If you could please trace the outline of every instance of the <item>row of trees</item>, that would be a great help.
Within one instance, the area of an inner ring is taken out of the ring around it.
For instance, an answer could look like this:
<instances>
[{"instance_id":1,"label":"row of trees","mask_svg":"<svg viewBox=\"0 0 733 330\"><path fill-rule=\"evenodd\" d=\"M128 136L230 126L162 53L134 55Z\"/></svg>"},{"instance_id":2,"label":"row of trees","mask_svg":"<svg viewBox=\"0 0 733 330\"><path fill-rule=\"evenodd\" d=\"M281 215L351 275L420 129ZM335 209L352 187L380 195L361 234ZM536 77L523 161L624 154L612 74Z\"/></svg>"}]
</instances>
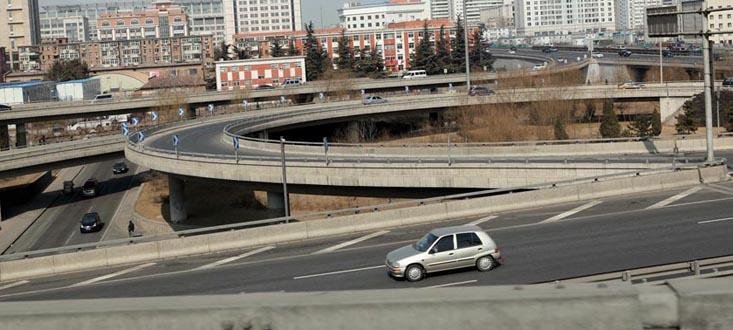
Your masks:
<instances>
[{"instance_id":1,"label":"row of trees","mask_svg":"<svg viewBox=\"0 0 733 330\"><path fill-rule=\"evenodd\" d=\"M644 137L659 136L662 131L662 125L660 113L656 110L651 114L644 114L636 115L633 120L629 125L627 129L622 129L614 109L612 100L605 100L603 107L603 116L599 129L600 133L603 138L636 137Z\"/></svg>"},{"instance_id":2,"label":"row of trees","mask_svg":"<svg viewBox=\"0 0 733 330\"><path fill-rule=\"evenodd\" d=\"M441 26L438 36L434 42L430 40L428 26L426 21L423 27L422 35L423 37L417 45L413 61L409 69L415 70L421 69L430 74L444 73L446 69L449 73L465 72L465 55L466 45L464 37L464 26L459 16L456 24L456 37L449 41L446 37L444 26ZM486 28L482 25L473 31L470 40L474 41L469 47L469 62L472 69L490 69L493 67L494 59L490 52L488 43L483 37ZM450 43L450 49L447 47Z\"/></svg>"},{"instance_id":3,"label":"row of trees","mask_svg":"<svg viewBox=\"0 0 733 330\"><path fill-rule=\"evenodd\" d=\"M676 117L677 120L676 129L679 134L688 134L696 132L697 128L705 125L705 118L704 93L700 93L684 103L682 108L683 112ZM733 92L728 90L718 91L713 97L713 101L717 100L714 105L713 113L714 119L713 123L717 125L718 115L719 114L720 126L724 126L728 132L733 131Z\"/></svg>"}]
</instances>

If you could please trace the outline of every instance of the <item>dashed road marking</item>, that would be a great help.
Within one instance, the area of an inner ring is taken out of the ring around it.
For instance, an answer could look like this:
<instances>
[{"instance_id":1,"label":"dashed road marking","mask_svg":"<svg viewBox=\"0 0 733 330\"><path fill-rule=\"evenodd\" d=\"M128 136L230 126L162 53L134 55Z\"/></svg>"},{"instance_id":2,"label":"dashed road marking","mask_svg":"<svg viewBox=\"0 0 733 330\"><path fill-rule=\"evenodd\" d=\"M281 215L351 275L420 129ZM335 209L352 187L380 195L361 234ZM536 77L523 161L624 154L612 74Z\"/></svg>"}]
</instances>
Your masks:
<instances>
[{"instance_id":1,"label":"dashed road marking","mask_svg":"<svg viewBox=\"0 0 733 330\"><path fill-rule=\"evenodd\" d=\"M726 218L717 219L709 220L696 222L699 224L715 223L716 222L729 221L733 220L733 217L730 217Z\"/></svg>"},{"instance_id":2,"label":"dashed road marking","mask_svg":"<svg viewBox=\"0 0 733 330\"><path fill-rule=\"evenodd\" d=\"M577 207L573 209L554 216L542 221L542 223L548 223L557 221L568 217L572 215L580 212L602 203L602 201L597 200L599 201L593 201Z\"/></svg>"},{"instance_id":3,"label":"dashed road marking","mask_svg":"<svg viewBox=\"0 0 733 330\"><path fill-rule=\"evenodd\" d=\"M346 242L314 252L313 254L319 254L332 252L339 249L352 245L356 244L363 241L383 235L390 231L379 231L374 233L357 238Z\"/></svg>"},{"instance_id":4,"label":"dashed road marking","mask_svg":"<svg viewBox=\"0 0 733 330\"><path fill-rule=\"evenodd\" d=\"M352 269L336 271L317 274L305 275L301 276L297 276L293 278L295 280L309 278L340 274L347 273L356 272L375 269L379 268L383 268L387 269L385 265L380 265L376 266L367 267Z\"/></svg>"},{"instance_id":5,"label":"dashed road marking","mask_svg":"<svg viewBox=\"0 0 733 330\"><path fill-rule=\"evenodd\" d=\"M146 263L130 268L109 274L101 276L77 283L70 286L70 287L74 287L92 284L115 277L141 270L148 267L155 265L157 263Z\"/></svg>"},{"instance_id":6,"label":"dashed road marking","mask_svg":"<svg viewBox=\"0 0 733 330\"><path fill-rule=\"evenodd\" d=\"M19 281L0 286L0 290L3 290L26 284L30 282L31 281L26 280L22 280L20 281Z\"/></svg>"},{"instance_id":7,"label":"dashed road marking","mask_svg":"<svg viewBox=\"0 0 733 330\"><path fill-rule=\"evenodd\" d=\"M499 216L493 215L485 217L484 217L468 223L468 225L478 225L487 221L497 218Z\"/></svg>"},{"instance_id":8,"label":"dashed road marking","mask_svg":"<svg viewBox=\"0 0 733 330\"><path fill-rule=\"evenodd\" d=\"M684 191L652 205L646 208L647 209L654 209L663 207L675 202L696 192L697 192L702 189L701 187L697 186Z\"/></svg>"},{"instance_id":9,"label":"dashed road marking","mask_svg":"<svg viewBox=\"0 0 733 330\"><path fill-rule=\"evenodd\" d=\"M467 281L457 282L444 284L436 285L425 287L423 288L437 288L444 287L461 285L465 284L474 283L478 281L476 280L471 280Z\"/></svg>"},{"instance_id":10,"label":"dashed road marking","mask_svg":"<svg viewBox=\"0 0 733 330\"><path fill-rule=\"evenodd\" d=\"M239 255L227 258L198 267L193 270L200 270L214 268L214 267L228 263L244 258L260 253L270 250L275 248L275 246L267 246Z\"/></svg>"}]
</instances>

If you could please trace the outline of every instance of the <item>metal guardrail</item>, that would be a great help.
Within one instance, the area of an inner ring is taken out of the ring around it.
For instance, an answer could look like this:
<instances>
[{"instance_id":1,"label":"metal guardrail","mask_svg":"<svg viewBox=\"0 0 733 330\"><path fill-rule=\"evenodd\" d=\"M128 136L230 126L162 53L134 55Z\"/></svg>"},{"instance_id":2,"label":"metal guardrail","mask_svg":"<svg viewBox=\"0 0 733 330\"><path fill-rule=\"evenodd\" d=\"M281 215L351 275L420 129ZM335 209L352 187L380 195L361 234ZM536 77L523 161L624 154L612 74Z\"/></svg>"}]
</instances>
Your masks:
<instances>
[{"instance_id":1,"label":"metal guardrail","mask_svg":"<svg viewBox=\"0 0 733 330\"><path fill-rule=\"evenodd\" d=\"M141 243L183 237L262 226L274 225L313 219L319 219L370 212L376 212L393 209L434 204L455 200L484 197L530 190L547 189L583 183L590 183L630 177L652 175L680 170L679 166L669 168L640 171L634 171L575 180L569 180L510 188L487 190L414 200L331 211L313 213L302 215L269 219L178 231L170 233L147 236L80 244L41 250L14 253L0 256L0 261L8 261L33 257L100 248ZM705 163L700 166L708 166L724 164L725 158L711 163ZM699 167L695 165L686 167L692 169Z\"/></svg>"},{"instance_id":2,"label":"metal guardrail","mask_svg":"<svg viewBox=\"0 0 733 330\"><path fill-rule=\"evenodd\" d=\"M692 260L692 261L672 263L612 272L579 277L567 278L549 282L546 283L561 282L587 282L592 283L616 281L628 282L634 284L659 284L671 278L690 277L700 278L729 276L733 276L733 255L726 255L717 257Z\"/></svg>"}]
</instances>

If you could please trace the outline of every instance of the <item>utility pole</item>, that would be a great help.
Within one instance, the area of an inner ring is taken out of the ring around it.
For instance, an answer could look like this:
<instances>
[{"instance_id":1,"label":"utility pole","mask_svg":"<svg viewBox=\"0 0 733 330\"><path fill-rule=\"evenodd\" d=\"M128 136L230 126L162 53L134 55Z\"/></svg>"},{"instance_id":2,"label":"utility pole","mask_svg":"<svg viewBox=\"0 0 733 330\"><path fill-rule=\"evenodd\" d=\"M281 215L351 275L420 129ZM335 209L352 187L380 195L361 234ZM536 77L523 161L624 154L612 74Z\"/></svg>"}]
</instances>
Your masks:
<instances>
[{"instance_id":1,"label":"utility pole","mask_svg":"<svg viewBox=\"0 0 733 330\"><path fill-rule=\"evenodd\" d=\"M660 84L662 84L664 83L663 76L663 54L662 43L662 39L659 39L659 54L660 72Z\"/></svg>"},{"instance_id":2,"label":"utility pole","mask_svg":"<svg viewBox=\"0 0 733 330\"><path fill-rule=\"evenodd\" d=\"M281 135L280 139L281 145L281 155L282 177L284 204L285 217L290 217L290 209L288 193L287 186L286 165L285 154L285 139Z\"/></svg>"},{"instance_id":3,"label":"utility pole","mask_svg":"<svg viewBox=\"0 0 733 330\"><path fill-rule=\"evenodd\" d=\"M468 31L468 24L467 15L466 0L463 0L463 6L464 28L464 40L465 60L466 78L466 82L467 90L469 91L471 90L470 71L469 54Z\"/></svg>"},{"instance_id":4,"label":"utility pole","mask_svg":"<svg viewBox=\"0 0 733 330\"><path fill-rule=\"evenodd\" d=\"M712 86L713 88L711 73L711 55L708 25L708 17L709 13L707 5L708 1L704 0L702 2L702 13L703 41L704 80L705 119L706 123L706 144L707 154L706 161L710 162L714 161L712 122Z\"/></svg>"}]
</instances>

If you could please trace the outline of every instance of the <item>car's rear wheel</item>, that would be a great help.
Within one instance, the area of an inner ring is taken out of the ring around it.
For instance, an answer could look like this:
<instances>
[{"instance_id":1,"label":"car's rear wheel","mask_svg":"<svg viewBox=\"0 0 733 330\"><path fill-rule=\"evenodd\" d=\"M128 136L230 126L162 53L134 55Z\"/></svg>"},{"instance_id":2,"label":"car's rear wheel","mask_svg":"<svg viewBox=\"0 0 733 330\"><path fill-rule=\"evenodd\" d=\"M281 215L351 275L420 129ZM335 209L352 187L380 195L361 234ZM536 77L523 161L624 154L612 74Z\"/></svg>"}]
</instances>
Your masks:
<instances>
[{"instance_id":1,"label":"car's rear wheel","mask_svg":"<svg viewBox=\"0 0 733 330\"><path fill-rule=\"evenodd\" d=\"M413 282L419 281L424 278L425 272L423 268L419 265L415 264L408 266L405 271L405 277L408 281Z\"/></svg>"},{"instance_id":2,"label":"car's rear wheel","mask_svg":"<svg viewBox=\"0 0 733 330\"><path fill-rule=\"evenodd\" d=\"M489 271L495 268L497 264L493 257L491 256L485 256L478 258L476 262L476 268L480 271Z\"/></svg>"}]
</instances>

